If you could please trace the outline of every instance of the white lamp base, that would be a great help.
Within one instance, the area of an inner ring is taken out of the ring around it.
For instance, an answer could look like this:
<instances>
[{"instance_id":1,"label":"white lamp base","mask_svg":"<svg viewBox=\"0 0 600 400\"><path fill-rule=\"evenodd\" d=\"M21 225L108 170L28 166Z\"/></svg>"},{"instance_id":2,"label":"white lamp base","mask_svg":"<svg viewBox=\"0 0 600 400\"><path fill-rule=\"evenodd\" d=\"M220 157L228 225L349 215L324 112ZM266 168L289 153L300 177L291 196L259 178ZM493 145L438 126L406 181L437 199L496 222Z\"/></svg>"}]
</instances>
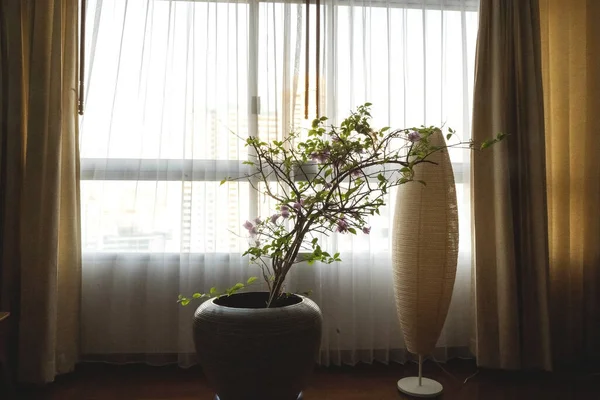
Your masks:
<instances>
[{"instance_id":1,"label":"white lamp base","mask_svg":"<svg viewBox=\"0 0 600 400\"><path fill-rule=\"evenodd\" d=\"M421 378L421 385L419 385L419 377L407 377L399 380L397 383L398 390L403 393L410 396L425 398L432 398L441 395L443 391L443 386L438 382L434 380L426 378Z\"/></svg>"}]
</instances>

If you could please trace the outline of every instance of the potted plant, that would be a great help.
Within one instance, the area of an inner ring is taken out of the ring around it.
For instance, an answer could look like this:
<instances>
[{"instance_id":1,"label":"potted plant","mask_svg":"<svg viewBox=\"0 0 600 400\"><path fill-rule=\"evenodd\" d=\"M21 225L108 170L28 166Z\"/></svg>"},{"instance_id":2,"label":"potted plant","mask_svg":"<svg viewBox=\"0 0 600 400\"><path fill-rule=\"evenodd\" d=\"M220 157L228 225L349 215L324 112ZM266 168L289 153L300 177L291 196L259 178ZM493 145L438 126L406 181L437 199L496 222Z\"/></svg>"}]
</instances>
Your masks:
<instances>
[{"instance_id":1,"label":"potted plant","mask_svg":"<svg viewBox=\"0 0 600 400\"><path fill-rule=\"evenodd\" d=\"M255 190L260 190L276 202L276 208L271 216L246 221L243 225L250 238L249 249L244 253L259 269L269 291L263 292L238 292L258 280L255 276L220 293L214 287L207 293L196 293L189 297L179 296L179 302L186 306L192 299L207 299L195 312L194 337L199 362L222 400L257 399L294 400L299 397L313 368L321 337L321 314L317 305L305 296L287 293L285 286L286 277L295 264L306 262L334 263L341 260L339 252L332 254L320 246L319 236L335 232L343 234L369 234L368 217L379 213L390 188L414 181L414 166L428 162L431 155L451 147L474 148L474 143L457 140L454 144L439 146L431 145L430 136L441 132L441 128L433 126L393 130L387 127L377 130L371 127L370 103L366 103L341 122L340 126L326 126L327 117L316 118L303 141L299 132L292 132L286 140L267 143L254 136L245 139L252 158L245 162L252 171L239 179L247 179ZM503 134L481 145L482 149L501 139ZM456 132L447 128L446 140L451 140Z\"/></svg>"}]
</instances>

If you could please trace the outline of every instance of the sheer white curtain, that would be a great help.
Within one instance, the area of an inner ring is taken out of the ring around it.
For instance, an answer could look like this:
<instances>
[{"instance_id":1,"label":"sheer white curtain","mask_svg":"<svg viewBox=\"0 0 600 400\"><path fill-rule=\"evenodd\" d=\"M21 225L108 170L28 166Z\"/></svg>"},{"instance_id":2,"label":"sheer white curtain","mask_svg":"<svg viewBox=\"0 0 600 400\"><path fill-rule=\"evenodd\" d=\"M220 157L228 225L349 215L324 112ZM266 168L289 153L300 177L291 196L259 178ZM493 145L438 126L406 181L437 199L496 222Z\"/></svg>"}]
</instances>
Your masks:
<instances>
[{"instance_id":1,"label":"sheer white curtain","mask_svg":"<svg viewBox=\"0 0 600 400\"><path fill-rule=\"evenodd\" d=\"M246 243L240 224L250 217L270 214L267 201L243 182L218 185L225 176L243 176L247 150L238 136L259 135L267 140L282 138L292 129L301 129L308 121L304 120L305 76L309 76L309 118L315 117L315 81L320 76L320 109L335 125L360 103L373 102L374 125L398 127L440 124L451 126L468 139L477 20L477 0L321 1L320 69L315 68L315 4L310 6L308 75L305 68L306 5L298 1L88 0L87 67L88 94L81 126L83 250L82 351L86 359L122 362L141 361L158 364L176 361L185 366L194 363L191 322L194 307L181 308L176 303L177 294L228 286L259 272L240 256ZM406 360L406 355L394 305L391 278L391 230L393 194L388 209L371 222L370 236L337 235L326 238L328 248L341 252L343 262L330 265L299 265L288 279L289 291L313 291L312 297L322 308L325 320L321 357L322 364ZM461 207L461 234L459 267L454 297L436 357L467 356L471 326L470 287L469 155L458 152L452 153Z\"/></svg>"}]
</instances>

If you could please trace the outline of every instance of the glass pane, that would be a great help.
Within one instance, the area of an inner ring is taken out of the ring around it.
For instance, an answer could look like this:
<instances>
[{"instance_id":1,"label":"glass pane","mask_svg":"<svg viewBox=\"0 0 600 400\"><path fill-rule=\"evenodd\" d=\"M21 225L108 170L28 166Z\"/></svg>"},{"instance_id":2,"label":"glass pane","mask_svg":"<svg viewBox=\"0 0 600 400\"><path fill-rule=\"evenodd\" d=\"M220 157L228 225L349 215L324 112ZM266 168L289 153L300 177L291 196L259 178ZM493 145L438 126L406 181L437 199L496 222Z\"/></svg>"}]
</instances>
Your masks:
<instances>
[{"instance_id":1,"label":"glass pane","mask_svg":"<svg viewBox=\"0 0 600 400\"><path fill-rule=\"evenodd\" d=\"M102 13L96 14L95 0L90 0L87 23L92 31L87 35L88 85L85 114L81 122L81 156L85 158L105 158L246 159L246 149L233 132L245 137L248 128L248 4L231 3L183 2L136 0L103 0Z\"/></svg>"},{"instance_id":2,"label":"glass pane","mask_svg":"<svg viewBox=\"0 0 600 400\"><path fill-rule=\"evenodd\" d=\"M229 183L222 185L217 182L87 181L83 181L81 187L82 217L82 245L84 251L131 252L210 252L236 253L245 248L246 240L241 234L241 225L249 213L249 183Z\"/></svg>"}]
</instances>

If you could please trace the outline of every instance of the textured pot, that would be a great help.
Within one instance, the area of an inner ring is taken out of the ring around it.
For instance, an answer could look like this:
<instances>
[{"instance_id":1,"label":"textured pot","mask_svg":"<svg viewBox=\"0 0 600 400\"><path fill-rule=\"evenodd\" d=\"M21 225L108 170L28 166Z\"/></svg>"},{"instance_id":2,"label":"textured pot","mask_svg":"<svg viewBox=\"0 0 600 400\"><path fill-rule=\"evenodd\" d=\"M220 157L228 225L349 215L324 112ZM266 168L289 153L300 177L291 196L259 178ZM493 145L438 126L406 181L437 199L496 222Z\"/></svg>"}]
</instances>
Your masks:
<instances>
[{"instance_id":1,"label":"textured pot","mask_svg":"<svg viewBox=\"0 0 600 400\"><path fill-rule=\"evenodd\" d=\"M392 255L396 306L408 351L415 354L428 355L433 352L445 321L451 298L455 280L458 251L458 214L455 183L448 151L434 153L429 159L437 164L423 163L415 167L415 179L426 181L426 186L416 182L410 182L398 187L394 221ZM443 146L445 143L442 134L439 130L430 137L432 145Z\"/></svg>"},{"instance_id":2,"label":"textured pot","mask_svg":"<svg viewBox=\"0 0 600 400\"><path fill-rule=\"evenodd\" d=\"M305 386L313 370L320 346L322 318L320 310L313 301L305 297L297 295L290 296L281 307L271 308L264 308L268 298L268 292L250 292L209 300L200 305L195 314L193 332L198 360L209 382L213 387L221 400L296 400L299 394Z\"/></svg>"}]
</instances>

